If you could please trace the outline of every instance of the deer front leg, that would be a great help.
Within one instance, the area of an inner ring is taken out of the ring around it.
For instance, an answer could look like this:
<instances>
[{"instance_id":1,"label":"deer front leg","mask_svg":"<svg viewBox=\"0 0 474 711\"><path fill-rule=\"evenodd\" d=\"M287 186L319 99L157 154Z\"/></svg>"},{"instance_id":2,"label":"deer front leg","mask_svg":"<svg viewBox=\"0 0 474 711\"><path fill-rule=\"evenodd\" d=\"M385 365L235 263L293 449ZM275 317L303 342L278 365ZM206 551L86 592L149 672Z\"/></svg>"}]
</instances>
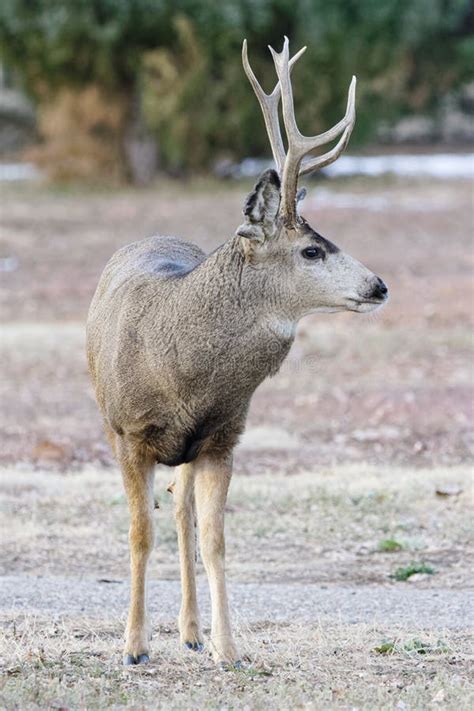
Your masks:
<instances>
[{"instance_id":1,"label":"deer front leg","mask_svg":"<svg viewBox=\"0 0 474 711\"><path fill-rule=\"evenodd\" d=\"M126 641L123 660L124 665L134 665L149 662L149 643L151 632L147 616L146 584L147 564L154 542L154 529L153 512L154 508L153 491L154 472L152 462L133 454L127 450L125 443L121 442L117 453L121 466L130 514L129 542L130 546L131 590L131 598L126 633Z\"/></svg>"},{"instance_id":2,"label":"deer front leg","mask_svg":"<svg viewBox=\"0 0 474 711\"><path fill-rule=\"evenodd\" d=\"M200 652L203 648L203 641L198 610L196 589L195 568L196 545L195 526L194 479L195 473L193 464L183 464L178 470L173 492L175 500L175 515L179 548L182 597L179 618L180 641L189 649Z\"/></svg>"},{"instance_id":3,"label":"deer front leg","mask_svg":"<svg viewBox=\"0 0 474 711\"><path fill-rule=\"evenodd\" d=\"M223 668L237 664L239 658L232 634L230 623L225 577L224 508L232 472L232 462L230 457L204 455L196 460L195 489L195 498L202 558L208 576L211 598L212 621L211 630L211 644L213 657Z\"/></svg>"}]
</instances>

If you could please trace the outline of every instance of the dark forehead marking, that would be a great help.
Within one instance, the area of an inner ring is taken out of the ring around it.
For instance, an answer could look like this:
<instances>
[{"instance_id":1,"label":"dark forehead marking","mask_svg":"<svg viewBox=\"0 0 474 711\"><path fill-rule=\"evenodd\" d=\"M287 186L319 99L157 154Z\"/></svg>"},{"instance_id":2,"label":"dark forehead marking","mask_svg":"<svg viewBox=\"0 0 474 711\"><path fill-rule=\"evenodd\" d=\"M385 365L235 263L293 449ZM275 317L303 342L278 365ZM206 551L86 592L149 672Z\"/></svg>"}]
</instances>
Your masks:
<instances>
[{"instance_id":1,"label":"dark forehead marking","mask_svg":"<svg viewBox=\"0 0 474 711\"><path fill-rule=\"evenodd\" d=\"M328 240L318 233L303 219L302 224L305 234L313 240L326 251L326 253L332 254L340 251L338 247L333 243Z\"/></svg>"}]
</instances>

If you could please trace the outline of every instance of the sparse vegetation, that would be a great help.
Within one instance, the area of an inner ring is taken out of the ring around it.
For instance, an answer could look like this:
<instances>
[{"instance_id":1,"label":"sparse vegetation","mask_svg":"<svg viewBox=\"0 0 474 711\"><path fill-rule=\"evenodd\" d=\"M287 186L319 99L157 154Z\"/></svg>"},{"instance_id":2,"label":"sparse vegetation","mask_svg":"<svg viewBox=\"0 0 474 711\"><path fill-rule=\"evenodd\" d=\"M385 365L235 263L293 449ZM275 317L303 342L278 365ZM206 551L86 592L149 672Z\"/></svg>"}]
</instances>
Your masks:
<instances>
[{"instance_id":1,"label":"sparse vegetation","mask_svg":"<svg viewBox=\"0 0 474 711\"><path fill-rule=\"evenodd\" d=\"M433 567L423 562L419 563L413 562L406 566L397 568L392 576L395 580L400 581L405 581L414 575L417 574L434 575L435 571Z\"/></svg>"},{"instance_id":2,"label":"sparse vegetation","mask_svg":"<svg viewBox=\"0 0 474 711\"><path fill-rule=\"evenodd\" d=\"M292 708L330 708L400 709L402 704L408 708L429 708L433 699L443 689L445 709L469 710L470 669L467 638L458 632L449 633L440 644L436 638L423 638L423 654L430 658L429 667L420 663L420 651L405 650L400 639L419 639L409 635L417 630L398 631L397 642L402 648L393 652L370 654L383 631L364 625L284 625L267 623L237 628L238 643L246 649L252 640L251 668L234 672L217 672L207 654L187 654L176 645L177 629L158 627L159 649L152 663L144 667L124 670L120 665L122 624L105 620L58 618L54 624L44 616L16 614L13 618L2 618L0 646L3 676L0 688L0 704L8 711L20 708L133 708L175 711L192 708L214 711L225 708L241 711L249 708L262 711L270 707L280 711Z\"/></svg>"},{"instance_id":3,"label":"sparse vegetation","mask_svg":"<svg viewBox=\"0 0 474 711\"><path fill-rule=\"evenodd\" d=\"M417 654L446 654L451 651L448 645L444 641L439 639L435 642L423 641L417 638L413 638L403 642L397 639L393 640L385 640L378 646L374 648L374 652L381 654L390 655L398 653Z\"/></svg>"},{"instance_id":4,"label":"sparse vegetation","mask_svg":"<svg viewBox=\"0 0 474 711\"><path fill-rule=\"evenodd\" d=\"M388 539L383 539L379 541L377 548L379 552L396 552L404 549L405 545L399 541L390 538Z\"/></svg>"}]
</instances>

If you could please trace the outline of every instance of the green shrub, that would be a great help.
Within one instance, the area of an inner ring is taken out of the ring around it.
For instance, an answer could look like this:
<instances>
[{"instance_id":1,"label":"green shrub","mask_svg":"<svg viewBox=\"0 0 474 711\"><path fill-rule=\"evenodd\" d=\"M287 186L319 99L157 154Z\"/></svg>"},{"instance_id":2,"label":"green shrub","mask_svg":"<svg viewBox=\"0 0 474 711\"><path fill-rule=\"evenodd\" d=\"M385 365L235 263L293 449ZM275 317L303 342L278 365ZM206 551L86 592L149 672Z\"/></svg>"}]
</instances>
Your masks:
<instances>
[{"instance_id":1,"label":"green shrub","mask_svg":"<svg viewBox=\"0 0 474 711\"><path fill-rule=\"evenodd\" d=\"M240 54L243 37L248 38L250 60L264 87L271 88L275 81L273 64L267 49L268 42L279 50L284 33L289 35L293 52L306 43L309 49L294 73L294 94L301 131L314 133L328 127L342 116L351 75L358 74L358 119L352 145L369 140L381 118L390 120L406 112L432 109L443 95L468 78L474 52L472 33L474 14L470 0L341 0L179 0L34 0L2 0L0 7L0 53L9 67L15 68L31 95L41 102L49 102L56 91L63 88L96 86L110 95L116 95L136 121L136 104L141 102L144 115L159 144L163 167L171 170L205 169L220 152L239 158L245 155L268 155L269 150L260 111L241 66Z\"/></svg>"},{"instance_id":2,"label":"green shrub","mask_svg":"<svg viewBox=\"0 0 474 711\"><path fill-rule=\"evenodd\" d=\"M411 563L410 565L396 569L392 577L398 581L406 581L412 576L416 574L421 574L432 575L436 572L431 566L424 563Z\"/></svg>"}]
</instances>

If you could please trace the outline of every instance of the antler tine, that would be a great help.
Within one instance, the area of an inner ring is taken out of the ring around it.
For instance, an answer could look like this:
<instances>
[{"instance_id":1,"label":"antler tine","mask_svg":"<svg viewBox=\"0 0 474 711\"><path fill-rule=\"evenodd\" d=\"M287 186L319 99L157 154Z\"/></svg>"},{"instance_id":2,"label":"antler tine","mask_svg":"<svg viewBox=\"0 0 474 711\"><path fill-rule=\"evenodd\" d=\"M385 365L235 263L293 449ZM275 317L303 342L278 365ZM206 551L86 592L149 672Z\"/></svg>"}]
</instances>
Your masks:
<instances>
[{"instance_id":1,"label":"antler tine","mask_svg":"<svg viewBox=\"0 0 474 711\"><path fill-rule=\"evenodd\" d=\"M299 176L301 176L318 169L325 167L335 161L345 149L349 141L352 130L352 126L346 128L343 134L335 147L323 155L315 157L314 159L307 162L299 172Z\"/></svg>"},{"instance_id":2,"label":"antler tine","mask_svg":"<svg viewBox=\"0 0 474 711\"><path fill-rule=\"evenodd\" d=\"M287 135L288 141L301 138L304 138L297 127L294 113L293 96L289 70L289 38L285 36L284 41L284 45L281 53L277 53L270 45L269 49L272 55L282 94L283 119Z\"/></svg>"},{"instance_id":3,"label":"antler tine","mask_svg":"<svg viewBox=\"0 0 474 711\"><path fill-rule=\"evenodd\" d=\"M283 49L279 54L270 48L281 88L282 97L283 119L288 142L288 149L284 165L282 179L282 196L281 213L284 221L289 227L296 222L296 206L295 202L298 178L300 174L304 174L328 164L334 161L344 149L347 144L355 122L355 77L353 77L349 90L347 109L344 118L333 127L324 133L311 137L303 136L298 128L295 117L293 95L290 78L289 63L289 39L285 36ZM321 156L311 159L300 169L303 158L314 149L336 138L341 132L345 132L338 143L331 151Z\"/></svg>"},{"instance_id":4,"label":"antler tine","mask_svg":"<svg viewBox=\"0 0 474 711\"><path fill-rule=\"evenodd\" d=\"M341 138L333 149L326 153L303 162L299 172L300 176L321 168L326 166L335 161L345 149L348 143L355 124L356 113L355 110L355 100L356 78L354 75L349 88L346 113L343 119L330 129L317 137L321 141L318 145L331 141L343 130L343 134Z\"/></svg>"},{"instance_id":5,"label":"antler tine","mask_svg":"<svg viewBox=\"0 0 474 711\"><path fill-rule=\"evenodd\" d=\"M271 94L264 92L255 75L251 67L248 59L247 44L247 40L244 38L242 49L242 59L244 70L250 82L259 102L261 108L275 163L280 174L282 173L285 161L286 154L282 139L279 121L278 108L281 92L280 82L277 82ZM299 51L289 62L288 69L290 72L294 64L302 55L305 51L307 47L303 47Z\"/></svg>"}]
</instances>

